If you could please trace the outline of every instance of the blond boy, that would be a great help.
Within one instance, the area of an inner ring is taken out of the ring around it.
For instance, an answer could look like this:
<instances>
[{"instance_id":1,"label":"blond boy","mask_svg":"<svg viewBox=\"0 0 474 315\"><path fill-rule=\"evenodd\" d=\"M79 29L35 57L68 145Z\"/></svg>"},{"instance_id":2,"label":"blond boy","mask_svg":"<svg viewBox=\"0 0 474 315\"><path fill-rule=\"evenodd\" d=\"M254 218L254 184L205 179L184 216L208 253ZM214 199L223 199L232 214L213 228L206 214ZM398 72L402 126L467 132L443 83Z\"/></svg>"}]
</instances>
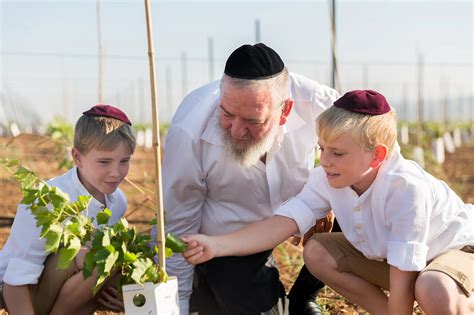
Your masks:
<instances>
[{"instance_id":1,"label":"blond boy","mask_svg":"<svg viewBox=\"0 0 474 315\"><path fill-rule=\"evenodd\" d=\"M396 116L383 95L371 90L355 90L347 93L316 119L321 153L321 166L313 170L307 183L300 193L283 204L275 212L276 216L254 224L234 233L209 238L201 235L184 237L191 247L183 254L189 263L199 263L216 256L243 255L273 247L295 233L305 234L314 220L325 216L332 208L343 232L313 235L304 248L304 263L313 274L341 294L374 314L411 314L415 298L426 314L466 314L474 312L473 284L474 280L474 206L465 203L443 182L434 178L415 163L402 157L396 143ZM381 288L389 291L388 297Z\"/></svg>"},{"instance_id":2,"label":"blond boy","mask_svg":"<svg viewBox=\"0 0 474 315\"><path fill-rule=\"evenodd\" d=\"M3 301L10 314L91 314L101 305L118 310L123 306L115 290L110 288L104 291L97 300L93 299L91 289L95 281L92 277L84 279L81 271L82 263L80 258L84 256L86 249L82 250L74 262L67 271L56 270L57 256L53 254L48 256L45 252L45 241L39 237L40 231L32 214L26 206L19 205L8 240L0 253L0 283L3 283ZM128 173L131 157L135 148L135 138L129 119L120 109L107 105L97 105L82 114L75 127L74 146L71 153L76 166L60 176L47 181L49 185L57 187L69 195L72 202L82 195L91 195L92 199L85 213L88 217L93 217L106 206L113 212L108 224L114 224L124 215L127 205L125 195L118 187Z\"/></svg>"}]
</instances>

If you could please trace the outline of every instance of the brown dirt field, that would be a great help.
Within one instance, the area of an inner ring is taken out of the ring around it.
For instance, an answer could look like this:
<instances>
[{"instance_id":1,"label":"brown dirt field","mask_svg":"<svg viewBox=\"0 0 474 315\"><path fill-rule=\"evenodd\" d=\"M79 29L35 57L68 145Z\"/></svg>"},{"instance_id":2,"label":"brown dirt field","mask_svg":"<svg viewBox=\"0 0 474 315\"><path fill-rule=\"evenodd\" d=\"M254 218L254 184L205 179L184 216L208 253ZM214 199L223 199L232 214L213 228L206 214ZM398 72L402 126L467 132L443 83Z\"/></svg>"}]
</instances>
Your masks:
<instances>
[{"instance_id":1,"label":"brown dirt field","mask_svg":"<svg viewBox=\"0 0 474 315\"><path fill-rule=\"evenodd\" d=\"M153 155L151 151L147 151L142 148L138 148L132 160L132 164L128 178L121 186L127 195L129 203L129 210L126 215L127 219L137 226L141 230L145 230L148 225L144 224L154 217L154 178ZM5 157L17 159L24 165L35 171L42 178L51 178L63 172L57 169L64 153L64 148L48 138L42 136L25 134L13 139L0 138L0 158ZM447 178L452 186L466 202L474 202L474 169L472 165L474 154L474 143L457 150L455 154L449 155L443 167L444 174L443 178ZM0 247L2 247L9 233L11 222L15 214L16 208L21 196L17 183L9 177L7 171L0 167ZM281 271L281 279L288 291L296 277L302 264L302 248L294 246L287 241L274 251L276 259ZM365 314L363 310L342 298L329 288L325 288L318 300L324 307L327 314ZM99 312L95 314L116 314L111 312ZM421 313L417 309L416 314ZM1 310L0 314L5 314Z\"/></svg>"}]
</instances>

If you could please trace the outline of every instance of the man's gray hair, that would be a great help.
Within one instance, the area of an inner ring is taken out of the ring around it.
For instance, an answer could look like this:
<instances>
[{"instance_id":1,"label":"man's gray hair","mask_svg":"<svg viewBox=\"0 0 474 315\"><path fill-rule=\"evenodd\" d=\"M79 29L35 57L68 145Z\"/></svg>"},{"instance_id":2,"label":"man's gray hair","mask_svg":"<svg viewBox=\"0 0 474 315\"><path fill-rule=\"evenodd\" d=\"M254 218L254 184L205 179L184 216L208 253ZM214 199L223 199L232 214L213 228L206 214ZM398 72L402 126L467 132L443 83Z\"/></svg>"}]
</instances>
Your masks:
<instances>
[{"instance_id":1,"label":"man's gray hair","mask_svg":"<svg viewBox=\"0 0 474 315\"><path fill-rule=\"evenodd\" d=\"M289 98L289 77L287 68L285 67L282 72L282 73L274 77L267 79L260 80L256 80L236 78L231 77L225 74L223 74L220 84L221 94L222 95L224 87L227 84L231 86L236 87L248 89L256 92L265 91L270 92L271 96L274 106L278 106L281 102Z\"/></svg>"}]
</instances>

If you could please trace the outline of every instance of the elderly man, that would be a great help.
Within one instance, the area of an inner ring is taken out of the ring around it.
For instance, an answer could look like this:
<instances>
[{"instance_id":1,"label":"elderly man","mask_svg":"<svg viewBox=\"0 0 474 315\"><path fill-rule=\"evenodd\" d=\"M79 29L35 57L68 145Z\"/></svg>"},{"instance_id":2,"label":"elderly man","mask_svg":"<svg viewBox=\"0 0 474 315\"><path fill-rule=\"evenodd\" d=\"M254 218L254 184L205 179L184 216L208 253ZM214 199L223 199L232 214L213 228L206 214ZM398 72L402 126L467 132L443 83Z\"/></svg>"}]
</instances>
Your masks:
<instances>
[{"instance_id":1,"label":"elderly man","mask_svg":"<svg viewBox=\"0 0 474 315\"><path fill-rule=\"evenodd\" d=\"M200 233L215 235L237 230L249 223L271 217L274 209L301 190L314 164L314 148L316 144L315 118L340 96L335 90L293 73L289 73L280 57L274 50L263 44L241 46L232 53L227 61L222 79L201 87L187 95L174 116L166 140L163 167L163 188L167 231L178 235ZM170 258L167 264L169 273L178 277L180 296L180 306L182 314L189 314L189 298L198 306L199 315L214 314L278 314L278 300L284 293L277 270L272 260L271 250L250 256L217 258L194 268L187 264L179 254Z\"/></svg>"}]
</instances>

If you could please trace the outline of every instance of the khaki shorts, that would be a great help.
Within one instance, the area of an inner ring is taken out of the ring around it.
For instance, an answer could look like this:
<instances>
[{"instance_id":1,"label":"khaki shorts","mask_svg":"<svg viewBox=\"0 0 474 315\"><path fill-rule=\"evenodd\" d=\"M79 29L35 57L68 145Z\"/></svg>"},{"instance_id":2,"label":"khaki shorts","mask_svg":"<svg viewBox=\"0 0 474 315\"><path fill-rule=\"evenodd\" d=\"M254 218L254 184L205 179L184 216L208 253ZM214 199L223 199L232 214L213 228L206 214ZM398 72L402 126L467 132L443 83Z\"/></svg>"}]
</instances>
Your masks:
<instances>
[{"instance_id":1,"label":"khaki shorts","mask_svg":"<svg viewBox=\"0 0 474 315\"><path fill-rule=\"evenodd\" d=\"M339 271L352 273L366 280L371 283L387 290L389 289L389 275L390 267L386 260L382 261L371 260L367 258L359 251L346 239L342 233L316 233L310 238L321 244L330 254L335 259ZM474 288L474 246L466 246L461 249L450 250L442 254L431 261L427 265L420 273L427 271L436 271L444 273L453 279L462 290L466 296L470 296Z\"/></svg>"},{"instance_id":2,"label":"khaki shorts","mask_svg":"<svg viewBox=\"0 0 474 315\"><path fill-rule=\"evenodd\" d=\"M50 254L45 262L45 267L39 279L37 284L29 285L30 295L35 313L37 315L49 314L64 283L78 271L78 270L73 262L67 270L58 270L56 269L59 256L55 254ZM2 292L2 297L3 306L8 312L7 306L3 298L3 289Z\"/></svg>"}]
</instances>

